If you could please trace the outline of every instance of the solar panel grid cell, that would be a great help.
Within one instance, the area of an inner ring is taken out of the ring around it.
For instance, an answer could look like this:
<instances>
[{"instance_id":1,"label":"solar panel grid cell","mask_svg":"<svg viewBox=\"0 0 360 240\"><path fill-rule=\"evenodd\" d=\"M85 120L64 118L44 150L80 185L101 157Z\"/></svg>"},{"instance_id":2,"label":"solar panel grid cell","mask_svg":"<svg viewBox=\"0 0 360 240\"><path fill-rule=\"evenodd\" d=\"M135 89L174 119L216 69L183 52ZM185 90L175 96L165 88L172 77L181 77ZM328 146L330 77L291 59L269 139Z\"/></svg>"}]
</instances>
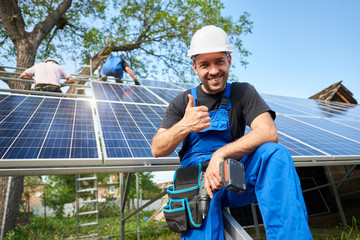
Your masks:
<instances>
[{"instance_id":1,"label":"solar panel grid cell","mask_svg":"<svg viewBox=\"0 0 360 240\"><path fill-rule=\"evenodd\" d=\"M262 95L271 107L275 106L274 107L275 111L278 107L278 112L282 114L311 115L328 118L341 119L351 119L356 121L360 121L360 107L359 105L339 103L319 101L319 100L308 99L304 99L288 97L277 96L264 94ZM296 113L290 112L296 109ZM280 108L278 105L282 106L284 108Z\"/></svg>"},{"instance_id":2,"label":"solar panel grid cell","mask_svg":"<svg viewBox=\"0 0 360 240\"><path fill-rule=\"evenodd\" d=\"M48 161L51 159L93 159L98 161L91 162L87 162L88 165L99 164L100 159L94 126L91 106L88 100L78 100L50 97L36 97L32 96L8 95L0 100L0 107L4 116L0 122L0 158L1 156L0 166L7 166L16 160L15 163L23 166L40 164L44 166L56 164L62 164L57 161ZM43 159L47 161L35 163L31 161ZM67 162L66 165L77 165L76 161L71 163Z\"/></svg>"},{"instance_id":3,"label":"solar panel grid cell","mask_svg":"<svg viewBox=\"0 0 360 240\"><path fill-rule=\"evenodd\" d=\"M183 89L180 87L176 85L178 84L175 84L168 82L156 80L140 80L140 83L145 86L158 87L172 89Z\"/></svg>"},{"instance_id":4,"label":"solar panel grid cell","mask_svg":"<svg viewBox=\"0 0 360 240\"><path fill-rule=\"evenodd\" d=\"M168 103L170 103L172 99L173 99L178 95L183 92L183 90L165 89L150 88L150 90L163 99Z\"/></svg>"},{"instance_id":5,"label":"solar panel grid cell","mask_svg":"<svg viewBox=\"0 0 360 240\"><path fill-rule=\"evenodd\" d=\"M335 134L333 132L325 131L312 125L307 124L304 122L293 119L288 117L282 116L278 116L276 122L277 127L279 131L285 133L285 134L301 141L312 146L316 149L320 149L328 155L360 155L360 144L348 139Z\"/></svg>"}]
</instances>

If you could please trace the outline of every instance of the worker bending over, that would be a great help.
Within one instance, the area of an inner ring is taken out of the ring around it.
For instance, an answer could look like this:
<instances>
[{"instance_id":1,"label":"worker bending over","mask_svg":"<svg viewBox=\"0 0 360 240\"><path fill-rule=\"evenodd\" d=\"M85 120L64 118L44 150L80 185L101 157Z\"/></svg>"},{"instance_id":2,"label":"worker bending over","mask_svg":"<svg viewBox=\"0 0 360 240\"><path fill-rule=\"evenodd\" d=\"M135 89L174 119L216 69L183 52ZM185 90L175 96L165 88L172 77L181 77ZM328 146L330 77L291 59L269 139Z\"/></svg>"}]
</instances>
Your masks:
<instances>
[{"instance_id":1,"label":"worker bending over","mask_svg":"<svg viewBox=\"0 0 360 240\"><path fill-rule=\"evenodd\" d=\"M60 79L62 78L66 79L65 84L73 84L74 80L70 74L61 66L59 64L55 59L49 58L43 62L36 64L23 72L20 76L20 78L25 79L34 80L35 87L35 91L59 92L60 93L62 92L60 88L61 86ZM35 75L35 81L33 78Z\"/></svg>"},{"instance_id":2,"label":"worker bending over","mask_svg":"<svg viewBox=\"0 0 360 240\"><path fill-rule=\"evenodd\" d=\"M129 66L127 62L121 57L115 56L111 56L106 59L104 63L102 63L98 69L101 81L107 81L107 76L111 76L115 77L115 78L116 83L122 83L123 73L124 71L128 73L132 78L134 82L136 85L140 85L132 70Z\"/></svg>"}]
</instances>

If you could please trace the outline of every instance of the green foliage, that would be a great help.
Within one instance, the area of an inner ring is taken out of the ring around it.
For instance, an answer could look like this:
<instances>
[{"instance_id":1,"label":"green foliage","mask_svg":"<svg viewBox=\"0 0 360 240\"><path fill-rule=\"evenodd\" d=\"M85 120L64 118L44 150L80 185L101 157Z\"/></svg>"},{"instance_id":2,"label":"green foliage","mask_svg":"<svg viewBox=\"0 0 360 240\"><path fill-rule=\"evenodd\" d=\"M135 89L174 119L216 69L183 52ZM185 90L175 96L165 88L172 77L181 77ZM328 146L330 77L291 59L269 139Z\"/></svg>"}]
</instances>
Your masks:
<instances>
[{"instance_id":1,"label":"green foliage","mask_svg":"<svg viewBox=\"0 0 360 240\"><path fill-rule=\"evenodd\" d=\"M106 201L104 202L100 202L99 205L99 218L103 218L114 217L118 216L120 212L120 207L118 203L114 201Z\"/></svg>"},{"instance_id":2,"label":"green foliage","mask_svg":"<svg viewBox=\"0 0 360 240\"><path fill-rule=\"evenodd\" d=\"M63 216L64 205L68 203L74 203L76 199L75 176L73 175L51 175L47 177L45 190L44 190L46 198L46 205L55 210L55 213L58 218L62 218ZM139 173L140 182L139 186L142 190L142 195L143 199L150 199L159 194L162 191L156 187L155 183L151 180L153 176L152 173L146 172L144 173ZM114 183L107 183L110 176L114 181L118 181L118 174L97 174L99 187L104 187L114 185ZM113 211L119 211L118 207L114 204L110 203L100 203L100 215L107 216L113 216ZM136 199L136 175L134 172L130 180L130 186L128 195L128 199ZM94 181L81 181L81 189L94 187ZM92 193L81 193L82 198L90 197ZM106 194L105 196L98 196L101 197L105 197L108 201L114 196ZM87 177L92 174L84 174L80 177ZM126 174L124 178L126 180Z\"/></svg>"},{"instance_id":3,"label":"green foliage","mask_svg":"<svg viewBox=\"0 0 360 240\"><path fill-rule=\"evenodd\" d=\"M4 240L16 240L35 239L40 240L59 239L63 239L68 237L74 234L76 230L76 223L75 219L64 219L62 220L50 217L46 218L46 223L44 218L36 217L30 219L29 225L16 228L5 235Z\"/></svg>"},{"instance_id":4,"label":"green foliage","mask_svg":"<svg viewBox=\"0 0 360 240\"><path fill-rule=\"evenodd\" d=\"M251 33L252 25L249 14L245 12L239 19L235 20L228 16L223 16L222 11L224 7L220 0L125 0L121 1L91 0L87 1L73 0L70 8L65 14L63 19L51 31L38 48L37 59L41 60L50 56L65 60L76 59L83 63L88 63L88 59L108 46L114 52L118 52L126 58L137 76L144 78L153 78L158 79L160 74L163 80L183 82L190 82L195 81L190 62L186 55L191 38L194 32L205 25L213 24L222 27L230 36L232 42L236 47L235 55L239 58L239 66L247 66L246 57L251 53L243 47L242 38L246 34ZM57 0L31 0L27 1L19 1L27 31L31 31L38 22L46 21L46 16L55 9L63 1ZM1 38L0 45L8 47L0 49L0 54L4 62L15 62L15 53L10 41L0 21L0 34ZM233 59L233 66L237 65Z\"/></svg>"},{"instance_id":5,"label":"green foliage","mask_svg":"<svg viewBox=\"0 0 360 240\"><path fill-rule=\"evenodd\" d=\"M160 193L162 189L157 188L154 182L151 180L153 176L152 173L149 172L139 173L139 180L140 184L139 188L143 189L142 190L142 198L145 199L150 199L154 197ZM136 173L132 174L131 179L130 187L128 195L129 199L135 199L136 197Z\"/></svg>"},{"instance_id":6,"label":"green foliage","mask_svg":"<svg viewBox=\"0 0 360 240\"><path fill-rule=\"evenodd\" d=\"M50 207L55 210L56 215L58 218L62 218L64 208L64 204L69 203L74 203L76 195L75 188L75 175L50 175L48 177L45 189L46 205Z\"/></svg>"}]
</instances>

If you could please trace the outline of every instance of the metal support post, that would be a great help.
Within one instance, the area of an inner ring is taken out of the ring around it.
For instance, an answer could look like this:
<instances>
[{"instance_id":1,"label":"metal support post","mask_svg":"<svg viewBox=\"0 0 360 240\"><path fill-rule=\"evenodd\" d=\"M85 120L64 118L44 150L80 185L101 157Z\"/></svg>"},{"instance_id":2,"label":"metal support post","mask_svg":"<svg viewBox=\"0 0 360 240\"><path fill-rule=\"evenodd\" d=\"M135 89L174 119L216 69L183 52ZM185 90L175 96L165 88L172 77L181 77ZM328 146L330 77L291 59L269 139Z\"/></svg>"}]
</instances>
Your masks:
<instances>
[{"instance_id":1,"label":"metal support post","mask_svg":"<svg viewBox=\"0 0 360 240\"><path fill-rule=\"evenodd\" d=\"M340 217L342 221L344 226L347 226L346 218L345 217L341 203L339 195L337 189L335 185L334 180L332 173L332 172L329 166L326 166L327 170L329 174L330 182L331 180L332 185L331 185L334 192L334 194L337 206L339 211Z\"/></svg>"},{"instance_id":2,"label":"metal support post","mask_svg":"<svg viewBox=\"0 0 360 240\"><path fill-rule=\"evenodd\" d=\"M137 208L138 210L140 206L139 199L139 172L137 172L136 175L136 187L137 203ZM137 239L140 240L140 214L138 211L137 216Z\"/></svg>"},{"instance_id":3,"label":"metal support post","mask_svg":"<svg viewBox=\"0 0 360 240\"><path fill-rule=\"evenodd\" d=\"M124 212L123 207L122 209L124 199L123 194L124 187L123 186L123 173L119 173L120 181L119 180L120 184L120 202L121 210L120 208L121 213L120 211L121 227L121 238L122 240L126 239L124 237L124 232L125 222L123 221L122 220L124 216Z\"/></svg>"},{"instance_id":4,"label":"metal support post","mask_svg":"<svg viewBox=\"0 0 360 240\"><path fill-rule=\"evenodd\" d=\"M260 236L259 224L258 221L256 209L255 203L251 203L251 207L253 219L256 233L256 236Z\"/></svg>"}]
</instances>

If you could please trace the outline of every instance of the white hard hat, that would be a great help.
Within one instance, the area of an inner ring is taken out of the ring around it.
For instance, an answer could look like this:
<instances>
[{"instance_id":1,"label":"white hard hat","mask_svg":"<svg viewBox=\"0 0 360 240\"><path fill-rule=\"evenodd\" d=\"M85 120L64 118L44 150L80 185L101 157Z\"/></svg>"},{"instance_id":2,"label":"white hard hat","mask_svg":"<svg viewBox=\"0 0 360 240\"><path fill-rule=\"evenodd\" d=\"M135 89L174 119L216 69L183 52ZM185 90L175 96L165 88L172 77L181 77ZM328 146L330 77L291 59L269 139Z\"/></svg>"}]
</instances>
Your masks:
<instances>
[{"instance_id":1,"label":"white hard hat","mask_svg":"<svg viewBox=\"0 0 360 240\"><path fill-rule=\"evenodd\" d=\"M202 28L196 32L192 38L189 51L188 52L188 57L193 57L199 54L217 52L227 52L231 53L234 49L233 45L231 45L228 37L225 31L222 29L213 25L209 25Z\"/></svg>"},{"instance_id":2,"label":"white hard hat","mask_svg":"<svg viewBox=\"0 0 360 240\"><path fill-rule=\"evenodd\" d=\"M45 63L49 61L52 61L59 65L59 64L56 60L52 58L49 58L45 60Z\"/></svg>"}]
</instances>

